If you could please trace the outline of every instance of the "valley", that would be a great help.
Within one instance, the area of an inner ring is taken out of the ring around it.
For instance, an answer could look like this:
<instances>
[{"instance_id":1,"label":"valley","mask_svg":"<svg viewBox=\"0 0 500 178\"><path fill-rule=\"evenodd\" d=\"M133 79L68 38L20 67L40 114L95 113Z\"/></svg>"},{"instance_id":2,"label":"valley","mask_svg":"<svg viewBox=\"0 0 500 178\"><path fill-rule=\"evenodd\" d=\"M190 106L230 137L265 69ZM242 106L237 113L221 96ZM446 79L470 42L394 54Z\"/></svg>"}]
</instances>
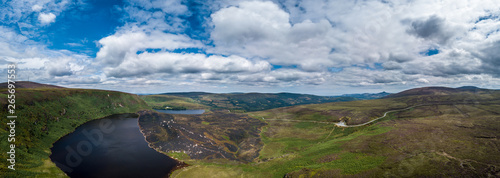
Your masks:
<instances>
[{"instance_id":1,"label":"valley","mask_svg":"<svg viewBox=\"0 0 500 178\"><path fill-rule=\"evenodd\" d=\"M224 109L236 112L258 111L288 106L308 104L346 101L350 101L364 99L363 97L339 96L320 96L304 94L286 93L232 93L222 94L198 92L186 92L182 93L167 93L156 95L144 95L140 97L150 105L163 108L167 107L171 107L189 109L217 109L219 110ZM385 96L383 95L375 95L378 96Z\"/></svg>"}]
</instances>

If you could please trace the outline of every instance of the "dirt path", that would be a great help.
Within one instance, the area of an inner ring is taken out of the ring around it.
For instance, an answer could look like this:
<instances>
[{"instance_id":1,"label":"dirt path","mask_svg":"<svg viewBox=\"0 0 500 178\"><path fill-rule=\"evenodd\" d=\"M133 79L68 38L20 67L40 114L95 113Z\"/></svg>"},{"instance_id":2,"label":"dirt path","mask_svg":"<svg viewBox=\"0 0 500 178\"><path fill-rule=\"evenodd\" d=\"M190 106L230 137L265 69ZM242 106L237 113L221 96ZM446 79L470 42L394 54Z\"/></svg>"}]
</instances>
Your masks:
<instances>
[{"instance_id":1,"label":"dirt path","mask_svg":"<svg viewBox=\"0 0 500 178\"><path fill-rule=\"evenodd\" d=\"M272 121L282 121L297 122L308 122L315 123L330 124L338 124L334 122L325 122L317 121L301 120L285 119L264 119L267 121L271 120Z\"/></svg>"},{"instance_id":2,"label":"dirt path","mask_svg":"<svg viewBox=\"0 0 500 178\"><path fill-rule=\"evenodd\" d=\"M363 126L369 124L386 117L388 113L402 111L421 106L438 105L454 105L461 104L465 105L476 104L474 103L469 103L465 102L467 103L439 103L425 104L421 104L412 106L402 109L392 110L385 112L383 116L377 118L369 121L365 123L354 125L347 125L344 121L336 122L329 122L313 121L303 120L283 119L264 119L266 118L262 117L263 120L274 120L278 121L278 120L282 121L299 122L308 122L315 123L330 124L334 124L339 127L358 127ZM460 112L463 114L465 113ZM468 115L467 113L466 117Z\"/></svg>"},{"instance_id":3,"label":"dirt path","mask_svg":"<svg viewBox=\"0 0 500 178\"><path fill-rule=\"evenodd\" d=\"M388 111L384 113L384 115L380 117L367 122L362 124L352 125L346 125L344 121L339 122L335 124L336 126L341 127L358 127L366 125L381 119L387 116L388 113L401 111L410 109L418 106L423 106L421 105L414 105L416 106L412 106L407 108L395 110Z\"/></svg>"},{"instance_id":4,"label":"dirt path","mask_svg":"<svg viewBox=\"0 0 500 178\"><path fill-rule=\"evenodd\" d=\"M263 120L270 121L279 121L298 122L309 122L313 123L330 124L334 124L339 127L358 127L366 125L381 119L387 116L388 113L401 111L410 109L416 107L424 105L424 104L420 105L417 105L409 107L403 109L393 110L385 112L383 116L380 117L367 122L362 124L352 125L345 125L347 124L343 121L339 122L326 122L316 121L302 120L284 119L265 119L263 116L262 118Z\"/></svg>"}]
</instances>

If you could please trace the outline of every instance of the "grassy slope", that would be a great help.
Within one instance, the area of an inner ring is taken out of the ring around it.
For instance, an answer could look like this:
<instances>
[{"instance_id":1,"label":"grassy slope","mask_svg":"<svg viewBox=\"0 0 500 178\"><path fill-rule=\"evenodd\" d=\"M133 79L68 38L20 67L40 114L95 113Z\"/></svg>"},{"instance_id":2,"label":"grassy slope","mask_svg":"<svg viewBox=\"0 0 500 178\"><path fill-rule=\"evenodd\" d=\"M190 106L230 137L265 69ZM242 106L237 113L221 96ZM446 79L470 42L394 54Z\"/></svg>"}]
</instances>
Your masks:
<instances>
[{"instance_id":1,"label":"grassy slope","mask_svg":"<svg viewBox=\"0 0 500 178\"><path fill-rule=\"evenodd\" d=\"M204 177L212 175L216 177L282 177L286 175L294 177L335 177L352 175L372 177L443 176L464 176L485 177L489 175L498 176L500 161L498 134L500 127L500 114L497 110L500 106L500 92L461 92L452 94L440 95L411 96L395 98L297 106L250 113L256 118L314 121L336 121L343 116L351 117L350 124L361 123L382 115L386 111L426 103L435 103L395 113L370 125L354 128L339 128L329 124L306 122L295 122L280 120L266 120L269 125L262 130L261 135L264 145L258 161L246 164L230 164L186 159L185 155L178 155L194 165L174 172L173 177Z\"/></svg>"},{"instance_id":2,"label":"grassy slope","mask_svg":"<svg viewBox=\"0 0 500 178\"><path fill-rule=\"evenodd\" d=\"M139 97L144 100L149 105L153 107L156 106L160 107L166 105L171 107L173 106L180 107L184 107L190 109L209 109L210 107L196 102L196 101L192 99L187 97L183 97L168 95L144 95Z\"/></svg>"},{"instance_id":3,"label":"grassy slope","mask_svg":"<svg viewBox=\"0 0 500 178\"><path fill-rule=\"evenodd\" d=\"M16 122L16 172L7 168L7 161L0 161L0 169L1 177L24 177L29 176L46 177L65 176L65 174L51 162L49 157L51 145L61 137L71 132L78 126L88 121L119 113L134 113L140 110L150 108L138 96L130 94L112 91L73 89L40 89L16 89L16 114L18 118ZM1 122L0 127L0 154L2 158L7 157L8 145L7 138L8 133L6 122ZM2 106L0 117L6 118L7 112L7 103L6 99L0 100ZM7 98L7 92L3 88L0 92L0 98Z\"/></svg>"}]
</instances>

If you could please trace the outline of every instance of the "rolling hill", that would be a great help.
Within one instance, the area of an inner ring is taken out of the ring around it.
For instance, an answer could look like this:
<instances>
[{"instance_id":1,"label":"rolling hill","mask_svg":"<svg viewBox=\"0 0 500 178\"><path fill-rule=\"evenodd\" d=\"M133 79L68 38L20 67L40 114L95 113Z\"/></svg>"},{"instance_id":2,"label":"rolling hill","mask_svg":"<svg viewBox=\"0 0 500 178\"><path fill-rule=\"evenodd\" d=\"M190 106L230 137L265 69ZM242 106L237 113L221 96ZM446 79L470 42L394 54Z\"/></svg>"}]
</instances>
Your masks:
<instances>
[{"instance_id":1,"label":"rolling hill","mask_svg":"<svg viewBox=\"0 0 500 178\"><path fill-rule=\"evenodd\" d=\"M495 90L492 90L484 89L472 86L464 86L462 87L455 88L441 87L428 87L416 88L403 91L398 93L392 94L382 97L383 98L392 98L408 96L412 96L431 95L452 95L461 93L464 94L481 94L495 92Z\"/></svg>"},{"instance_id":2,"label":"rolling hill","mask_svg":"<svg viewBox=\"0 0 500 178\"><path fill-rule=\"evenodd\" d=\"M52 85L38 83L34 82L24 81L17 81L15 84L16 88L30 88L34 89L35 88L64 88L64 87ZM8 87L8 83L0 83L0 88L6 88Z\"/></svg>"}]
</instances>

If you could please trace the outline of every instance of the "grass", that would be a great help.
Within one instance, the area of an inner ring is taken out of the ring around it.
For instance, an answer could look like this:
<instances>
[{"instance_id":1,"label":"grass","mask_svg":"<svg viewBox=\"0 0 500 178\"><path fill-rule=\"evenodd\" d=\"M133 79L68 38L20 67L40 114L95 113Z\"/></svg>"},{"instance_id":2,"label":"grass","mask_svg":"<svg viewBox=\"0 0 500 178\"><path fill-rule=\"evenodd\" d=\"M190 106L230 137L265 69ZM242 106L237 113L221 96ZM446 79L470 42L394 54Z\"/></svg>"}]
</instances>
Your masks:
<instances>
[{"instance_id":1,"label":"grass","mask_svg":"<svg viewBox=\"0 0 500 178\"><path fill-rule=\"evenodd\" d=\"M342 174L354 174L371 169L381 164L386 158L382 156L375 156L362 153L356 153L344 152L341 147L345 142L356 138L363 135L378 134L388 132L390 128L375 126L371 126L361 129L336 129L335 134L348 134L324 141L324 139L329 132L316 132L315 138L304 138L290 137L282 135L270 134L267 132L274 132L267 129L263 129L262 137L265 145L260 152L259 161L257 163L239 164L234 165L218 164L214 163L205 165L202 161L195 162L194 166L175 172L174 177L195 176L202 176L204 171L213 170L217 170L217 172L226 172L230 177L234 176L251 177L283 177L285 174L304 169L319 170L318 173L325 169L329 170L334 169L340 169ZM293 130L299 133L311 129L309 128L298 128L287 125L276 126L271 123L269 127L282 127L281 129L288 131ZM339 154L339 159L323 162L316 161L333 153ZM321 124L307 122L308 125L314 124L321 127ZM227 174L218 174L218 176L223 176Z\"/></svg>"},{"instance_id":2,"label":"grass","mask_svg":"<svg viewBox=\"0 0 500 178\"><path fill-rule=\"evenodd\" d=\"M215 178L224 177L233 177L240 176L245 173L240 169L225 167L206 165L194 165L196 166L191 166L187 167L175 172L175 173L170 176L175 177L207 177L207 178L211 177Z\"/></svg>"},{"instance_id":3,"label":"grass","mask_svg":"<svg viewBox=\"0 0 500 178\"><path fill-rule=\"evenodd\" d=\"M211 107L202 104L192 99L187 97L183 97L167 95L144 95L139 97L144 100L147 104L153 107L155 106L158 107L166 106L175 107L182 107L188 109L208 109Z\"/></svg>"},{"instance_id":4,"label":"grass","mask_svg":"<svg viewBox=\"0 0 500 178\"><path fill-rule=\"evenodd\" d=\"M187 153L181 152L167 152L169 153L165 153L169 156L175 159L182 160L188 160L190 159L189 155L185 154Z\"/></svg>"}]
</instances>

